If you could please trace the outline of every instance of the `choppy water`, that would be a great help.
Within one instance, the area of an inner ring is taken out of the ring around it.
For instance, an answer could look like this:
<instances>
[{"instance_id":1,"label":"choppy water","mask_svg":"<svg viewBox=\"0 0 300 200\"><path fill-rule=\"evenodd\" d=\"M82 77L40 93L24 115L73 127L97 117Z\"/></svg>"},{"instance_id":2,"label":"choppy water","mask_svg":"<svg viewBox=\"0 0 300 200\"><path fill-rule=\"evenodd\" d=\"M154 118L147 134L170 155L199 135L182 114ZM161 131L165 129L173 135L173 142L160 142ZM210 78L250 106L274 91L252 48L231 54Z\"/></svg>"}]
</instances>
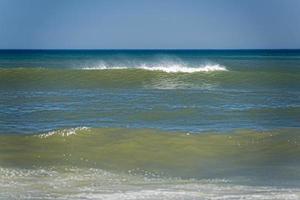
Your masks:
<instances>
[{"instance_id":1,"label":"choppy water","mask_svg":"<svg viewBox=\"0 0 300 200\"><path fill-rule=\"evenodd\" d=\"M0 199L51 199L55 198L62 199L192 199L299 199L300 185L300 128L300 50L213 51L175 50L176 51L146 50L126 51L121 50L99 51L7 51L1 50L0 55Z\"/></svg>"}]
</instances>

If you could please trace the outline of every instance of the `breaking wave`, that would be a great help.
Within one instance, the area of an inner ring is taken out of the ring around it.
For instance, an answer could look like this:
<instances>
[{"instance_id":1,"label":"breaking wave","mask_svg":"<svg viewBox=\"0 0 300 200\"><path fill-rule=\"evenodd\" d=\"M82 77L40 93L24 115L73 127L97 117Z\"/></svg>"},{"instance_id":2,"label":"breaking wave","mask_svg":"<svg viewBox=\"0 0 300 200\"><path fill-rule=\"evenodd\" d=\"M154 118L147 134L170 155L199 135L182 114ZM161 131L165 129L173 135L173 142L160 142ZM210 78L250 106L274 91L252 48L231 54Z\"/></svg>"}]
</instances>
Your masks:
<instances>
[{"instance_id":1,"label":"breaking wave","mask_svg":"<svg viewBox=\"0 0 300 200\"><path fill-rule=\"evenodd\" d=\"M158 199L171 200L194 200L198 199L209 200L231 199L242 200L247 200L254 199L261 200L265 199L274 200L295 200L299 199L299 188L290 188L266 186L251 186L238 184L234 184L225 179L208 179L198 180L190 179L186 180L177 178L165 178L161 177L155 178L148 178L143 176L118 173L112 173L105 170L92 168L72 168L59 169L55 168L29 169L0 168L0 199L81 199L118 200L116 199L133 200L139 199L148 200L154 200Z\"/></svg>"},{"instance_id":2,"label":"breaking wave","mask_svg":"<svg viewBox=\"0 0 300 200\"><path fill-rule=\"evenodd\" d=\"M46 89L57 88L61 89L70 88L128 88L181 89L214 88L218 87L229 88L249 88L260 87L264 89L269 88L277 88L288 87L292 88L300 84L300 77L299 73L275 71L263 71L258 74L256 70L250 71L244 71L228 70L225 66L217 64L211 64L201 65L197 67L179 62L177 63L158 63L151 65L141 64L143 65L106 65L102 64L95 67L67 68L66 69L34 68L6 68L0 69L0 89Z\"/></svg>"},{"instance_id":3,"label":"breaking wave","mask_svg":"<svg viewBox=\"0 0 300 200\"><path fill-rule=\"evenodd\" d=\"M57 136L67 137L72 135L76 135L78 131L89 130L89 128L87 127L75 127L77 128L64 129L55 131L51 131L49 132L37 135L38 137L42 138L46 138L52 136L59 135Z\"/></svg>"},{"instance_id":4,"label":"breaking wave","mask_svg":"<svg viewBox=\"0 0 300 200\"><path fill-rule=\"evenodd\" d=\"M89 67L84 67L81 69L86 70L103 70L124 69L139 69L153 71L160 71L168 73L188 73L203 72L224 71L228 71L226 67L219 64L206 64L195 67L191 67L183 63L161 62L163 63L151 64L143 64L134 66L134 65L129 67L127 66L111 66L104 63L101 64L97 66Z\"/></svg>"},{"instance_id":5,"label":"breaking wave","mask_svg":"<svg viewBox=\"0 0 300 200\"><path fill-rule=\"evenodd\" d=\"M251 130L242 130L231 133L223 134L210 132L201 134L178 132L168 132L150 129L94 128L78 127L58 130L39 135L0 135L0 199L44 199L46 192L49 199L145 199L245 199L299 199L299 129L286 129L263 132Z\"/></svg>"}]
</instances>

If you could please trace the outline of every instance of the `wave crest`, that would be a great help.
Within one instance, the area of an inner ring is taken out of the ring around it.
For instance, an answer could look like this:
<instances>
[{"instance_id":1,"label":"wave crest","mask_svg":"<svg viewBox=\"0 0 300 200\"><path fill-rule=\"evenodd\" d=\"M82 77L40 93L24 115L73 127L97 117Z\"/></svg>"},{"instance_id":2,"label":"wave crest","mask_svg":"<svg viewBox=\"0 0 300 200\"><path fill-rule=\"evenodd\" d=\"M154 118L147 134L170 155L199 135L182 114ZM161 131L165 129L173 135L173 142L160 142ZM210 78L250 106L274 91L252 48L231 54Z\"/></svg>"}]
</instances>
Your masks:
<instances>
[{"instance_id":1,"label":"wave crest","mask_svg":"<svg viewBox=\"0 0 300 200\"><path fill-rule=\"evenodd\" d=\"M143 69L153 71L163 71L169 73L186 73L203 72L222 71L227 71L227 69L225 67L218 64L213 64L215 65L208 65L197 67L198 68L192 67L188 67L179 65L167 66L158 66L154 67L142 66L141 69Z\"/></svg>"},{"instance_id":2,"label":"wave crest","mask_svg":"<svg viewBox=\"0 0 300 200\"><path fill-rule=\"evenodd\" d=\"M87 127L78 127L74 128L64 129L61 130L51 131L43 134L39 134L38 137L42 138L46 138L51 136L58 135L64 137L66 137L71 135L75 135L79 132L78 131L86 130L90 129Z\"/></svg>"},{"instance_id":3,"label":"wave crest","mask_svg":"<svg viewBox=\"0 0 300 200\"><path fill-rule=\"evenodd\" d=\"M81 69L88 70L112 70L116 69L120 70L129 69L139 69L151 71L160 71L168 73L188 73L203 72L224 71L228 71L225 66L223 66L219 64L208 64L202 65L195 67L191 67L184 64L178 63L160 63L162 64L149 65L145 64L134 66L129 67L127 66L111 66L103 64L97 66L91 67L85 67Z\"/></svg>"}]
</instances>

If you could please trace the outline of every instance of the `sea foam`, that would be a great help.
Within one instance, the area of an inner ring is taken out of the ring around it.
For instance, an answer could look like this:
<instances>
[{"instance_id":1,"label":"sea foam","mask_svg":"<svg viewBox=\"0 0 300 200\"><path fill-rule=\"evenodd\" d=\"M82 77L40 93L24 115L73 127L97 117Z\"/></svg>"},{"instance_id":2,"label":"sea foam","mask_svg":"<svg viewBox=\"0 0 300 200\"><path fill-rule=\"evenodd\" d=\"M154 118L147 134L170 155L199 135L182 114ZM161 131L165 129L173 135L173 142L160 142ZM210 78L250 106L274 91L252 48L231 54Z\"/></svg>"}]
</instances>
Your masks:
<instances>
[{"instance_id":1,"label":"sea foam","mask_svg":"<svg viewBox=\"0 0 300 200\"><path fill-rule=\"evenodd\" d=\"M244 185L233 183L229 180L219 179L204 179L200 180L192 179L170 178L164 177L149 179L141 175L134 175L122 173L110 172L105 170L93 168L87 168L67 167L62 170L54 167L33 169L5 168L0 167L0 199L73 199L78 200L82 199L115 200L121 199L128 200L134 200L138 199L149 200L163 199L167 200L196 199L225 199L248 200L252 199L263 200L295 200L299 199L299 188L290 188L270 186L260 186Z\"/></svg>"},{"instance_id":2,"label":"sea foam","mask_svg":"<svg viewBox=\"0 0 300 200\"><path fill-rule=\"evenodd\" d=\"M99 64L98 66L86 67L85 67L81 69L88 70L111 70L118 69L116 70L135 69L139 69L151 71L160 71L168 73L188 73L203 72L224 71L228 71L225 66L218 64L203 64L195 67L195 66L191 67L185 64L185 63L161 62L163 63L149 64L144 64L128 66L123 66L121 65L117 66L113 66L107 65L104 63Z\"/></svg>"},{"instance_id":3,"label":"sea foam","mask_svg":"<svg viewBox=\"0 0 300 200\"><path fill-rule=\"evenodd\" d=\"M152 67L146 66L142 66L139 68L152 71L163 71L169 73L180 73L178 72L185 73L203 72L222 71L227 71L227 69L225 67L218 64L215 64L211 65L207 65L196 67L188 67L180 65L164 66L156 66Z\"/></svg>"},{"instance_id":4,"label":"sea foam","mask_svg":"<svg viewBox=\"0 0 300 200\"><path fill-rule=\"evenodd\" d=\"M90 129L87 127L77 127L75 128L64 129L60 130L52 131L45 133L37 135L37 136L41 138L45 138L56 135L61 135L59 136L66 137L72 135L76 135L77 131L88 130Z\"/></svg>"}]
</instances>

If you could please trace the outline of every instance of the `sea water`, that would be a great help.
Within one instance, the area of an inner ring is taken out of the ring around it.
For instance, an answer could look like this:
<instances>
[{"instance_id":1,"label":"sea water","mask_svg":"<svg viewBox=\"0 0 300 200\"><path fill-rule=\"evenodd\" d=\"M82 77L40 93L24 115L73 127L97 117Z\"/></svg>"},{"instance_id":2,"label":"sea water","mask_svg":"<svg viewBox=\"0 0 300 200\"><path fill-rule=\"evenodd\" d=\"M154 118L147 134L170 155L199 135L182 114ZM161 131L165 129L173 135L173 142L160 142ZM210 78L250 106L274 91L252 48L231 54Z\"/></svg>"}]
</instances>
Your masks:
<instances>
[{"instance_id":1,"label":"sea water","mask_svg":"<svg viewBox=\"0 0 300 200\"><path fill-rule=\"evenodd\" d=\"M160 199L300 199L300 51L295 50L39 50L0 50L0 199Z\"/></svg>"}]
</instances>

